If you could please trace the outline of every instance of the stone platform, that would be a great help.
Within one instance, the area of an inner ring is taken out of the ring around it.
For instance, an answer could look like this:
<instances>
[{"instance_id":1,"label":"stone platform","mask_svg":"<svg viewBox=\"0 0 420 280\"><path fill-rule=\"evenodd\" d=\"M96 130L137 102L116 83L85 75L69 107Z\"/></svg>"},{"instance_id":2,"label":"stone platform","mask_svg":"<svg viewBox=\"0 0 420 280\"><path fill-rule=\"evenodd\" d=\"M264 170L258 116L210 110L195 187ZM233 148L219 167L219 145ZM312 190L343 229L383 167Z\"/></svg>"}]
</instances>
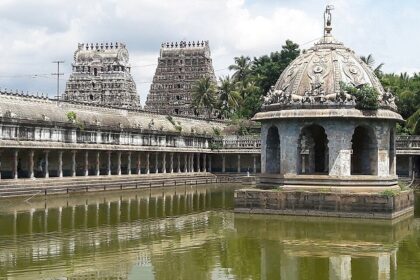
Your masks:
<instances>
[{"instance_id":1,"label":"stone platform","mask_svg":"<svg viewBox=\"0 0 420 280\"><path fill-rule=\"evenodd\" d=\"M352 193L323 192L318 190L317 192L289 190L275 189L268 190L256 189L240 189L235 192L235 213L271 214L305 216L341 217L352 218L387 219L393 219L406 214L411 215L414 211L414 194L412 190L396 192L370 193L366 192Z\"/></svg>"}]
</instances>

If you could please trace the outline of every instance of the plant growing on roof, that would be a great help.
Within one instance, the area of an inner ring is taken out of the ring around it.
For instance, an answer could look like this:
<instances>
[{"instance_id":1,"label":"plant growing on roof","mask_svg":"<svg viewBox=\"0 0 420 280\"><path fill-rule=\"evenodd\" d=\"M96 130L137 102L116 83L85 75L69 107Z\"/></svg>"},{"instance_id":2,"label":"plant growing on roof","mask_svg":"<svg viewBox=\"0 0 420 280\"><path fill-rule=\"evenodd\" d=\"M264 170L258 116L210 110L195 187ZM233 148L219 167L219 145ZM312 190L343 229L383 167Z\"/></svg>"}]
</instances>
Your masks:
<instances>
[{"instance_id":1,"label":"plant growing on roof","mask_svg":"<svg viewBox=\"0 0 420 280\"><path fill-rule=\"evenodd\" d=\"M349 94L354 96L356 100L356 109L365 110L377 110L379 106L379 98L378 100L379 95L376 89L366 84L361 85L356 87L352 85L347 84L343 82L340 82L340 89L345 92Z\"/></svg>"}]
</instances>

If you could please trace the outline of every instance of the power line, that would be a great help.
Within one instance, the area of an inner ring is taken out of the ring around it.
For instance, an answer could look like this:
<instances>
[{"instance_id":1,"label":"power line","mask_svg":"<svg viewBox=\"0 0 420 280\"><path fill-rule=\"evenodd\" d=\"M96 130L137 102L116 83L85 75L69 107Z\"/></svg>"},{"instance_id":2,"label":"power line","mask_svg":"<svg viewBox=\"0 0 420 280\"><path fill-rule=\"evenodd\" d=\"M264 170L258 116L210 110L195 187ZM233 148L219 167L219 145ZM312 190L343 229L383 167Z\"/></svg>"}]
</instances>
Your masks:
<instances>
[{"instance_id":1,"label":"power line","mask_svg":"<svg viewBox=\"0 0 420 280\"><path fill-rule=\"evenodd\" d=\"M57 65L57 72L55 73L53 73L50 75L57 76L57 95L56 97L58 101L59 99L60 82L60 76L63 75L64 75L64 73L60 73L60 64L62 64L65 62L63 61L54 61L51 63L56 63Z\"/></svg>"}]
</instances>

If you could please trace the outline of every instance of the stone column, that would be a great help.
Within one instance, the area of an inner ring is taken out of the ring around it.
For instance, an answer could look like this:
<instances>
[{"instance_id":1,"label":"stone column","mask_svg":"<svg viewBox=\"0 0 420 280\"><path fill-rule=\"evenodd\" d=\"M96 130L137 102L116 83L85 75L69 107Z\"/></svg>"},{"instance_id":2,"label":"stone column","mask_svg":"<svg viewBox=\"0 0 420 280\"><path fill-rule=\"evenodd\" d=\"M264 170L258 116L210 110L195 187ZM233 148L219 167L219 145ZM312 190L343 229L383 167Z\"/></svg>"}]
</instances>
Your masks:
<instances>
[{"instance_id":1,"label":"stone column","mask_svg":"<svg viewBox=\"0 0 420 280\"><path fill-rule=\"evenodd\" d=\"M196 155L197 165L196 163L197 169L196 168L197 172L201 172L201 166L200 153L197 153Z\"/></svg>"},{"instance_id":2,"label":"stone column","mask_svg":"<svg viewBox=\"0 0 420 280\"><path fill-rule=\"evenodd\" d=\"M84 176L89 176L89 153L86 149L85 154L84 161L85 159L84 168Z\"/></svg>"},{"instance_id":3,"label":"stone column","mask_svg":"<svg viewBox=\"0 0 420 280\"><path fill-rule=\"evenodd\" d=\"M2 152L0 149L0 180L1 178L1 164L2 156Z\"/></svg>"},{"instance_id":4,"label":"stone column","mask_svg":"<svg viewBox=\"0 0 420 280\"><path fill-rule=\"evenodd\" d=\"M150 156L149 152L146 152L146 174L150 174Z\"/></svg>"},{"instance_id":5,"label":"stone column","mask_svg":"<svg viewBox=\"0 0 420 280\"><path fill-rule=\"evenodd\" d=\"M180 153L178 153L177 156L177 173L180 173L181 171L181 165L180 167L181 163L180 158Z\"/></svg>"},{"instance_id":6,"label":"stone column","mask_svg":"<svg viewBox=\"0 0 420 280\"><path fill-rule=\"evenodd\" d=\"M131 175L131 152L128 152L127 165L127 174L130 175Z\"/></svg>"},{"instance_id":7,"label":"stone column","mask_svg":"<svg viewBox=\"0 0 420 280\"><path fill-rule=\"evenodd\" d=\"M58 153L58 177L62 178L63 176L63 151L60 150Z\"/></svg>"},{"instance_id":8,"label":"stone column","mask_svg":"<svg viewBox=\"0 0 420 280\"><path fill-rule=\"evenodd\" d=\"M163 156L162 169L162 173L166 173L166 152L163 152Z\"/></svg>"},{"instance_id":9,"label":"stone column","mask_svg":"<svg viewBox=\"0 0 420 280\"><path fill-rule=\"evenodd\" d=\"M72 177L75 177L76 175L76 151L74 150L71 151L72 157Z\"/></svg>"},{"instance_id":10,"label":"stone column","mask_svg":"<svg viewBox=\"0 0 420 280\"><path fill-rule=\"evenodd\" d=\"M139 152L137 156L137 163L136 167L137 173L139 176L141 173L141 153Z\"/></svg>"},{"instance_id":11,"label":"stone column","mask_svg":"<svg viewBox=\"0 0 420 280\"><path fill-rule=\"evenodd\" d=\"M344 130L346 131L331 129L326 131L328 138L328 148L329 176L351 176L351 161L352 145L351 138L354 133L350 130Z\"/></svg>"},{"instance_id":12,"label":"stone column","mask_svg":"<svg viewBox=\"0 0 420 280\"><path fill-rule=\"evenodd\" d=\"M107 151L107 174L109 177L112 173L111 166L111 151Z\"/></svg>"},{"instance_id":13,"label":"stone column","mask_svg":"<svg viewBox=\"0 0 420 280\"><path fill-rule=\"evenodd\" d=\"M195 172L194 163L194 155L193 152L190 156L191 160L191 172Z\"/></svg>"},{"instance_id":14,"label":"stone column","mask_svg":"<svg viewBox=\"0 0 420 280\"><path fill-rule=\"evenodd\" d=\"M241 171L241 163L240 165L241 156L242 155L238 154L237 159L237 172L240 173Z\"/></svg>"},{"instance_id":15,"label":"stone column","mask_svg":"<svg viewBox=\"0 0 420 280\"><path fill-rule=\"evenodd\" d=\"M170 153L170 173L173 173L174 171L173 157L173 153Z\"/></svg>"},{"instance_id":16,"label":"stone column","mask_svg":"<svg viewBox=\"0 0 420 280\"><path fill-rule=\"evenodd\" d=\"M412 177L413 173L413 158L415 157L411 156L408 156L408 171L409 177Z\"/></svg>"},{"instance_id":17,"label":"stone column","mask_svg":"<svg viewBox=\"0 0 420 280\"><path fill-rule=\"evenodd\" d=\"M96 165L95 163L96 169L95 167L96 171L95 169L96 173L96 176L100 176L100 153L98 150L96 153Z\"/></svg>"},{"instance_id":18,"label":"stone column","mask_svg":"<svg viewBox=\"0 0 420 280\"><path fill-rule=\"evenodd\" d=\"M49 151L47 150L44 155L45 155L45 165L44 176L45 178L49 178Z\"/></svg>"},{"instance_id":19,"label":"stone column","mask_svg":"<svg viewBox=\"0 0 420 280\"><path fill-rule=\"evenodd\" d=\"M188 155L186 154L184 154L184 173L187 173L189 171L188 166Z\"/></svg>"},{"instance_id":20,"label":"stone column","mask_svg":"<svg viewBox=\"0 0 420 280\"><path fill-rule=\"evenodd\" d=\"M254 155L253 158L253 173L256 174L257 172L257 156Z\"/></svg>"},{"instance_id":21,"label":"stone column","mask_svg":"<svg viewBox=\"0 0 420 280\"><path fill-rule=\"evenodd\" d=\"M212 155L211 154L209 155L208 164L209 168L208 168L210 173L211 171L212 173Z\"/></svg>"},{"instance_id":22,"label":"stone column","mask_svg":"<svg viewBox=\"0 0 420 280\"><path fill-rule=\"evenodd\" d=\"M203 172L207 172L207 167L206 162L207 164L207 158L206 154L203 154Z\"/></svg>"},{"instance_id":23,"label":"stone column","mask_svg":"<svg viewBox=\"0 0 420 280\"><path fill-rule=\"evenodd\" d=\"M158 152L156 152L155 155L155 172L156 174L159 173L158 157Z\"/></svg>"},{"instance_id":24,"label":"stone column","mask_svg":"<svg viewBox=\"0 0 420 280\"><path fill-rule=\"evenodd\" d=\"M345 255L342 255L338 256L333 256L329 257L329 279L332 280L351 280L351 256Z\"/></svg>"},{"instance_id":25,"label":"stone column","mask_svg":"<svg viewBox=\"0 0 420 280\"><path fill-rule=\"evenodd\" d=\"M223 153L222 158L222 173L225 173L226 172L225 165L225 156Z\"/></svg>"},{"instance_id":26,"label":"stone column","mask_svg":"<svg viewBox=\"0 0 420 280\"><path fill-rule=\"evenodd\" d=\"M120 177L121 173L121 151L118 151L117 154L117 175L119 175Z\"/></svg>"},{"instance_id":27,"label":"stone column","mask_svg":"<svg viewBox=\"0 0 420 280\"><path fill-rule=\"evenodd\" d=\"M34 152L35 151L31 150L29 152L29 178L33 179L34 177Z\"/></svg>"}]
</instances>

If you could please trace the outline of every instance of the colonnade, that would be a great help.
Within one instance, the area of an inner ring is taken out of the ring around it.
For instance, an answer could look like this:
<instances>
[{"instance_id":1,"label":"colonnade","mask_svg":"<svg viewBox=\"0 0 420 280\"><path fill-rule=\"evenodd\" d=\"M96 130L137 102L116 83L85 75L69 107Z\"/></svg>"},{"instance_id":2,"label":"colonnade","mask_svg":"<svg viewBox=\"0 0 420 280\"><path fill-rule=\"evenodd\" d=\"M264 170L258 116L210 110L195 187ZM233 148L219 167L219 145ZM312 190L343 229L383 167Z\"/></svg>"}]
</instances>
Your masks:
<instances>
[{"instance_id":1,"label":"colonnade","mask_svg":"<svg viewBox=\"0 0 420 280\"><path fill-rule=\"evenodd\" d=\"M0 151L0 178L35 178L64 177L112 175L134 175L158 173L182 173L205 172L212 172L212 155L203 153L168 152L128 151L109 151L87 150L48 150L26 149L15 149L10 151Z\"/></svg>"}]
</instances>

